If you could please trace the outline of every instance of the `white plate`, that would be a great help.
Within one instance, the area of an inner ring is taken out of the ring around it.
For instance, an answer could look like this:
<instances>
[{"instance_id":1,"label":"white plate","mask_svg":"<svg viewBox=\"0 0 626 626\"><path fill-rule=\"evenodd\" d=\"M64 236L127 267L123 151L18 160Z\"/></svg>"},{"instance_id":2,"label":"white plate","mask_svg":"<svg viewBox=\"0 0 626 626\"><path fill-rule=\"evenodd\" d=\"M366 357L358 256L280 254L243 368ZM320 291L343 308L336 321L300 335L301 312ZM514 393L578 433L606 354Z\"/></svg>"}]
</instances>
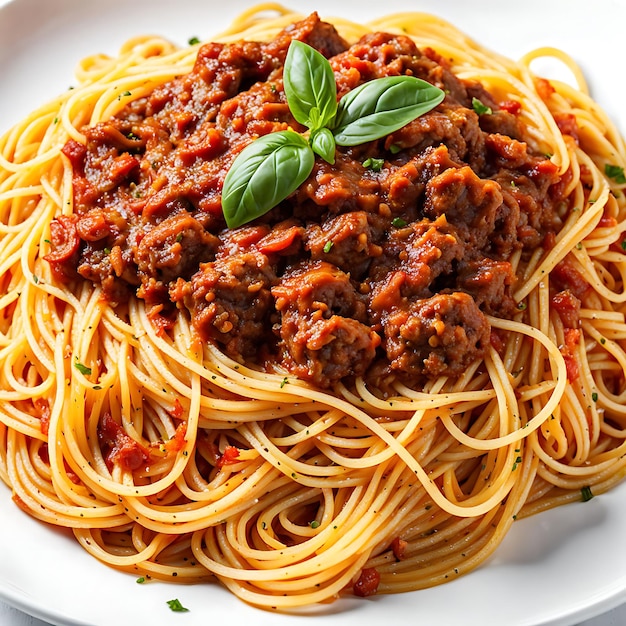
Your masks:
<instances>
[{"instance_id":1,"label":"white plate","mask_svg":"<svg viewBox=\"0 0 626 626\"><path fill-rule=\"evenodd\" d=\"M574 504L517 523L492 560L468 576L440 587L414 593L363 600L347 599L314 611L306 619L270 614L248 607L216 585L178 586L155 583L137 585L133 576L117 573L87 556L69 535L32 520L12 505L9 490L0 485L0 597L28 613L56 624L102 626L134 624L166 625L177 621L182 624L250 623L256 626L281 626L298 622L306 626L370 626L386 622L474 626L570 625L608 610L626 600L626 544L623 540L623 521L626 517L626 485L583 504ZM237 13L252 3L248 0L135 0L0 0L0 133L29 111L72 84L74 64L83 56L98 51L114 53L125 39L140 33L158 33L184 45L191 36L207 37L222 30ZM626 6L615 0L595 0L591 9L587 0L389 0L316 0L291 0L288 5L305 13L316 8L322 16L341 15L363 21L386 13L409 9L430 11L448 19L491 48L514 57L540 45L556 45L570 52L584 67L595 96L625 132L626 111L621 109L626 93L622 72L623 25L626 21ZM177 597L190 612L173 615L165 602Z\"/></svg>"}]
</instances>

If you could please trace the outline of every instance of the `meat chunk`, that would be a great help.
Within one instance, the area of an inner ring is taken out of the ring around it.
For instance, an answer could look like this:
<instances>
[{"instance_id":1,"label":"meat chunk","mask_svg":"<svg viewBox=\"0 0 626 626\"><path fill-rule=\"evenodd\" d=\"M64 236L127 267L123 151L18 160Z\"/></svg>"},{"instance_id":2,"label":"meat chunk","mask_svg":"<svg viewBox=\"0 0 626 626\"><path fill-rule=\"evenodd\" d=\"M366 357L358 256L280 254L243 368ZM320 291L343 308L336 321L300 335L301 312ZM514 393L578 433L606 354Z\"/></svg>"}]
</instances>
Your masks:
<instances>
[{"instance_id":1,"label":"meat chunk","mask_svg":"<svg viewBox=\"0 0 626 626\"><path fill-rule=\"evenodd\" d=\"M413 153L419 153L429 147L437 147L441 145L445 145L454 159L469 162L474 169L480 170L483 165L484 138L478 122L478 117L474 111L446 100L441 105L429 112L420 116L392 135L387 140L387 144L407 149Z\"/></svg>"},{"instance_id":2,"label":"meat chunk","mask_svg":"<svg viewBox=\"0 0 626 626\"><path fill-rule=\"evenodd\" d=\"M439 294L427 299L417 300L404 307L393 310L384 320L384 345L391 370L412 377L459 376L476 359L482 358L485 347L489 344L490 327L486 319L470 295L460 292L445 294Z\"/></svg>"},{"instance_id":3,"label":"meat chunk","mask_svg":"<svg viewBox=\"0 0 626 626\"><path fill-rule=\"evenodd\" d=\"M370 290L369 304L372 315L377 319L391 308L402 306L402 302L408 298L428 298L437 290L441 278L455 273L455 265L466 254L465 245L458 237L453 226L448 223L444 215L432 222L425 219L394 231L384 247L384 253L379 259L375 259L370 274L372 280Z\"/></svg>"},{"instance_id":4,"label":"meat chunk","mask_svg":"<svg viewBox=\"0 0 626 626\"><path fill-rule=\"evenodd\" d=\"M255 356L258 348L266 339L267 319L272 300L270 287L276 276L265 255L252 249L203 264L187 283L180 278L170 290L170 296L174 302L182 302L191 311L195 328L204 340L213 340L222 346L228 354L235 358Z\"/></svg>"},{"instance_id":5,"label":"meat chunk","mask_svg":"<svg viewBox=\"0 0 626 626\"><path fill-rule=\"evenodd\" d=\"M485 247L494 228L499 208L503 200L499 185L495 181L484 180L477 176L468 165L461 168L451 168L432 178L427 184L424 214L431 219L443 215L459 229L464 231L464 239L473 247L479 249Z\"/></svg>"},{"instance_id":6,"label":"meat chunk","mask_svg":"<svg viewBox=\"0 0 626 626\"><path fill-rule=\"evenodd\" d=\"M201 262L205 262L214 257L220 239L207 232L195 218L186 212L181 212L165 219L147 233L141 240L136 249L134 257L142 283L144 293L149 289L167 292L168 284L180 277L189 278Z\"/></svg>"},{"instance_id":7,"label":"meat chunk","mask_svg":"<svg viewBox=\"0 0 626 626\"><path fill-rule=\"evenodd\" d=\"M382 254L381 242L383 233L383 228L379 219L374 215L361 211L353 211L329 218L320 225L312 224L306 230L306 248L310 251L312 260L323 260L332 263L355 278L363 275L367 270L371 261Z\"/></svg>"},{"instance_id":8,"label":"meat chunk","mask_svg":"<svg viewBox=\"0 0 626 626\"><path fill-rule=\"evenodd\" d=\"M365 304L350 282L348 276L332 265L324 262L314 262L301 266L280 281L271 291L276 300L276 309L282 314L279 330L284 363L295 375L325 387L345 377L362 374L373 360L380 338L369 326L362 322L367 314Z\"/></svg>"},{"instance_id":9,"label":"meat chunk","mask_svg":"<svg viewBox=\"0 0 626 626\"><path fill-rule=\"evenodd\" d=\"M467 261L460 266L458 273L457 287L472 296L477 304L485 313L511 316L515 310L515 303L510 292L510 287L515 284L516 278L510 263L506 261L495 261L488 258Z\"/></svg>"}]
</instances>

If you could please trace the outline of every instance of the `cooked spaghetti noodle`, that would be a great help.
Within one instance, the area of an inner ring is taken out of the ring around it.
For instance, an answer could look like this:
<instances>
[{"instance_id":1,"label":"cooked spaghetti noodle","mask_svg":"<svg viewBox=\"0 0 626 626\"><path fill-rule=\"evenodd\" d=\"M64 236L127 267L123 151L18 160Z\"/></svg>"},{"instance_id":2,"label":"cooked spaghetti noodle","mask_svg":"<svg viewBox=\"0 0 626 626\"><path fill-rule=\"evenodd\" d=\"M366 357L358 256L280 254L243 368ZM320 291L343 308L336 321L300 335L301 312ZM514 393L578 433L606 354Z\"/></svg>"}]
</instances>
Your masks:
<instances>
[{"instance_id":1,"label":"cooked spaghetti noodle","mask_svg":"<svg viewBox=\"0 0 626 626\"><path fill-rule=\"evenodd\" d=\"M532 52L518 62L499 57L433 16L411 13L382 18L364 27L341 19L331 20L349 43L371 31L402 33L445 58L458 78L480 82L499 101L515 102L536 150L548 154L562 179L561 230L529 256L513 253L515 313L509 319L487 318L503 345L493 344L458 377L438 376L413 388L405 378L394 379L383 392L365 377L320 388L277 368L267 370L229 357L217 344L200 340L188 316L180 310L171 329L157 328L144 301L136 297L114 307L98 285L84 279L69 285L57 279L45 257L51 250L51 222L74 212L71 164L61 150L68 140L84 142L83 128L118 114L130 102L192 69L199 47L179 49L160 39L138 38L127 43L116 58L93 55L79 64L76 87L25 118L0 140L0 476L11 487L15 504L42 521L71 529L83 549L110 566L146 578L196 583L216 578L241 599L258 606L285 609L331 600L349 589L368 594L368 577L377 579L373 591L395 593L433 586L474 569L495 550L515 519L604 492L623 478L626 461L626 348L624 231L626 227L623 170L626 154L621 136L590 96L574 63L553 48ZM274 4L247 11L217 41L266 41L300 17ZM577 328L567 327L552 300L551 273L563 260L576 280L583 282ZM575 70L579 87L537 79L529 68L535 57L554 56ZM145 463L110 463L105 445L141 449ZM563 133L556 119L575 119L576 137Z\"/></svg>"}]
</instances>

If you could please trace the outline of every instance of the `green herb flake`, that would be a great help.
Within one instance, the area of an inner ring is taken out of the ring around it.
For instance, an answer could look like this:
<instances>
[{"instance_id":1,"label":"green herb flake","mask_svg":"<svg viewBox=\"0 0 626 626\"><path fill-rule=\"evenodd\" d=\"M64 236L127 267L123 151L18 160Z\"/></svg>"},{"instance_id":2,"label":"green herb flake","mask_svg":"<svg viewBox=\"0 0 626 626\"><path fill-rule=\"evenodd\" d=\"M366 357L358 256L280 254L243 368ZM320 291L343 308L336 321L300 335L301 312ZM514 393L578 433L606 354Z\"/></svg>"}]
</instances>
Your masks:
<instances>
[{"instance_id":1,"label":"green herb flake","mask_svg":"<svg viewBox=\"0 0 626 626\"><path fill-rule=\"evenodd\" d=\"M189 610L190 609L184 607L178 599L174 599L172 600L168 600L167 603L170 609L174 612L188 612Z\"/></svg>"},{"instance_id":2,"label":"green herb flake","mask_svg":"<svg viewBox=\"0 0 626 626\"><path fill-rule=\"evenodd\" d=\"M146 580L144 576L137 578L136 581L137 584L143 584Z\"/></svg>"},{"instance_id":3,"label":"green herb flake","mask_svg":"<svg viewBox=\"0 0 626 626\"><path fill-rule=\"evenodd\" d=\"M581 488L581 498L583 502L586 502L592 499L594 496L590 486L585 486Z\"/></svg>"},{"instance_id":4,"label":"green herb flake","mask_svg":"<svg viewBox=\"0 0 626 626\"><path fill-rule=\"evenodd\" d=\"M310 522L309 525L312 529L316 529L320 526L320 522L316 520L314 520Z\"/></svg>"},{"instance_id":5,"label":"green herb flake","mask_svg":"<svg viewBox=\"0 0 626 626\"><path fill-rule=\"evenodd\" d=\"M407 222L403 219L399 217L395 217L392 221L392 225L397 228L402 228L406 226Z\"/></svg>"},{"instance_id":6,"label":"green herb flake","mask_svg":"<svg viewBox=\"0 0 626 626\"><path fill-rule=\"evenodd\" d=\"M472 107L475 112L479 115L491 115L493 112L491 107L485 105L479 98L473 97L472 100Z\"/></svg>"},{"instance_id":7,"label":"green herb flake","mask_svg":"<svg viewBox=\"0 0 626 626\"><path fill-rule=\"evenodd\" d=\"M623 167L606 163L604 169L605 175L619 184L626 184L626 176Z\"/></svg>"},{"instance_id":8,"label":"green herb flake","mask_svg":"<svg viewBox=\"0 0 626 626\"><path fill-rule=\"evenodd\" d=\"M76 359L74 366L80 373L86 376L90 375L92 372L91 368L88 367L83 364Z\"/></svg>"},{"instance_id":9,"label":"green herb flake","mask_svg":"<svg viewBox=\"0 0 626 626\"><path fill-rule=\"evenodd\" d=\"M198 37L194 36L188 39L188 43L191 47L200 43L200 39Z\"/></svg>"},{"instance_id":10,"label":"green herb flake","mask_svg":"<svg viewBox=\"0 0 626 626\"><path fill-rule=\"evenodd\" d=\"M378 158L374 158L370 157L363 161L363 166L367 169L377 172L381 171L384 164L384 159Z\"/></svg>"},{"instance_id":11,"label":"green herb flake","mask_svg":"<svg viewBox=\"0 0 626 626\"><path fill-rule=\"evenodd\" d=\"M592 398L593 402L597 402L598 398L598 393L594 392L592 394Z\"/></svg>"},{"instance_id":12,"label":"green herb flake","mask_svg":"<svg viewBox=\"0 0 626 626\"><path fill-rule=\"evenodd\" d=\"M280 385L281 390L283 387L289 383L288 377L284 377L280 384Z\"/></svg>"},{"instance_id":13,"label":"green herb flake","mask_svg":"<svg viewBox=\"0 0 626 626\"><path fill-rule=\"evenodd\" d=\"M333 246L333 242L332 240L328 240L325 244L323 248L324 253L329 253L331 250Z\"/></svg>"}]
</instances>

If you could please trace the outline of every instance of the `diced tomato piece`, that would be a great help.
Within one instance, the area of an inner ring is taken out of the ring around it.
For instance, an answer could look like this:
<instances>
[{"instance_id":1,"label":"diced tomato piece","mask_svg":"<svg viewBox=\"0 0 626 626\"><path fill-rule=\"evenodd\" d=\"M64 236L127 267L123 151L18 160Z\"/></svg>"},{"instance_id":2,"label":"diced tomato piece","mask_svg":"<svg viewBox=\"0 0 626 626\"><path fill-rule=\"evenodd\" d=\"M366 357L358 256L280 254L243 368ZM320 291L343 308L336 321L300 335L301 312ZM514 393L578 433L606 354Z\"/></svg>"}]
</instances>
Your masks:
<instances>
[{"instance_id":1,"label":"diced tomato piece","mask_svg":"<svg viewBox=\"0 0 626 626\"><path fill-rule=\"evenodd\" d=\"M121 425L114 420L110 413L105 413L101 418L98 427L98 438L106 463L109 468L118 463L124 470L131 471L139 469L148 459L147 451L137 442L128 435Z\"/></svg>"},{"instance_id":2,"label":"diced tomato piece","mask_svg":"<svg viewBox=\"0 0 626 626\"><path fill-rule=\"evenodd\" d=\"M358 580L353 584L353 591L355 595L362 597L372 596L376 594L380 581L380 573L374 568L364 568Z\"/></svg>"},{"instance_id":3,"label":"diced tomato piece","mask_svg":"<svg viewBox=\"0 0 626 626\"><path fill-rule=\"evenodd\" d=\"M396 560L401 560L404 558L407 546L408 546L408 542L402 539L398 536L392 541L391 548L393 553Z\"/></svg>"},{"instance_id":4,"label":"diced tomato piece","mask_svg":"<svg viewBox=\"0 0 626 626\"><path fill-rule=\"evenodd\" d=\"M48 401L42 398L36 398L33 402L34 407L39 415L40 423L40 428L43 435L48 435L51 412L50 407Z\"/></svg>"},{"instance_id":5,"label":"diced tomato piece","mask_svg":"<svg viewBox=\"0 0 626 626\"><path fill-rule=\"evenodd\" d=\"M578 327L580 323L580 319L579 315L581 306L580 300L569 290L565 290L559 292L552 296L551 301L551 306L558 314L565 327L572 329Z\"/></svg>"},{"instance_id":6,"label":"diced tomato piece","mask_svg":"<svg viewBox=\"0 0 626 626\"><path fill-rule=\"evenodd\" d=\"M59 216L50 223L51 241L51 251L43 257L51 264L62 263L69 260L78 251L80 242L75 220L67 216Z\"/></svg>"},{"instance_id":7,"label":"diced tomato piece","mask_svg":"<svg viewBox=\"0 0 626 626\"><path fill-rule=\"evenodd\" d=\"M499 108L509 113L514 115L518 115L521 110L521 104L519 101L511 100L506 100L499 103Z\"/></svg>"},{"instance_id":8,"label":"diced tomato piece","mask_svg":"<svg viewBox=\"0 0 626 626\"><path fill-rule=\"evenodd\" d=\"M174 436L170 439L164 444L165 449L169 452L177 452L181 450L185 444L185 439L187 426L186 422L181 422L177 427Z\"/></svg>"},{"instance_id":9,"label":"diced tomato piece","mask_svg":"<svg viewBox=\"0 0 626 626\"><path fill-rule=\"evenodd\" d=\"M219 469L227 465L232 464L238 462L238 459L240 452L238 448L234 446L227 446L224 451L222 455L218 458L216 464Z\"/></svg>"}]
</instances>

